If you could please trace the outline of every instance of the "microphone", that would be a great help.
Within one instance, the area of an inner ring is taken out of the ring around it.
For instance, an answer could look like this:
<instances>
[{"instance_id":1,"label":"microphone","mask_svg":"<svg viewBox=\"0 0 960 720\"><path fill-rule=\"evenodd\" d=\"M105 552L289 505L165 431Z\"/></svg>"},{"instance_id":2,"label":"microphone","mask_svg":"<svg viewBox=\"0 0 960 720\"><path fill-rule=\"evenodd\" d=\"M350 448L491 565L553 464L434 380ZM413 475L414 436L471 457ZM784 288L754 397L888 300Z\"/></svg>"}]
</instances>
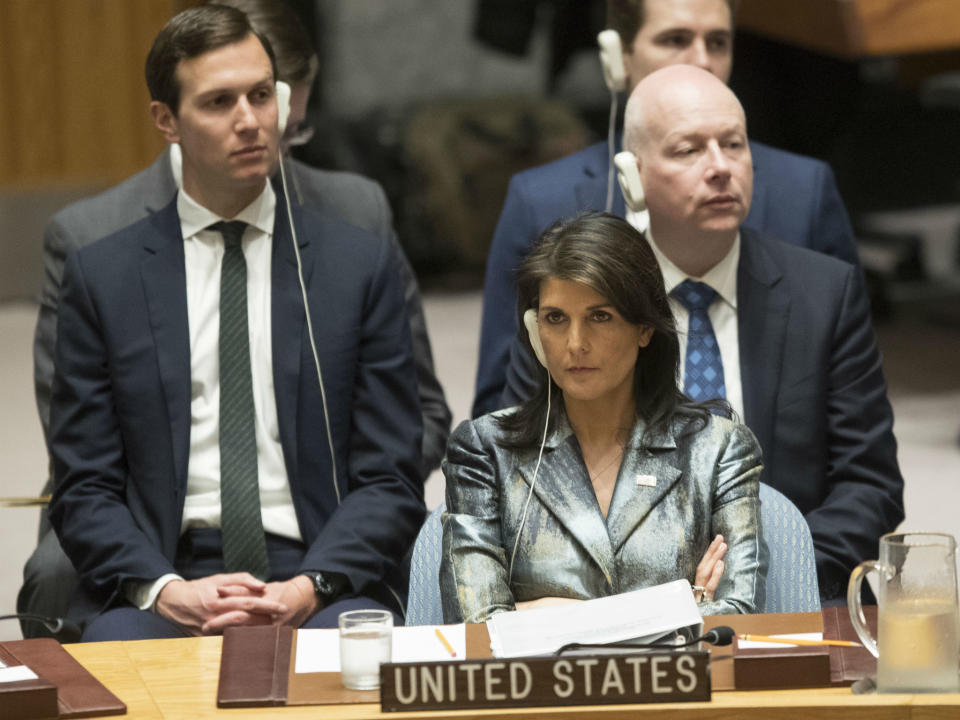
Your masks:
<instances>
[{"instance_id":1,"label":"microphone","mask_svg":"<svg viewBox=\"0 0 960 720\"><path fill-rule=\"evenodd\" d=\"M715 646L726 646L731 644L736 632L730 626L719 626L700 636L702 641Z\"/></svg>"},{"instance_id":2,"label":"microphone","mask_svg":"<svg viewBox=\"0 0 960 720\"><path fill-rule=\"evenodd\" d=\"M700 642L704 642L711 645L720 646L730 645L735 635L735 631L730 626L719 626L704 634L683 643L660 642L648 643L569 643L562 646L554 653L558 656L571 650L594 649L677 649L691 646Z\"/></svg>"},{"instance_id":3,"label":"microphone","mask_svg":"<svg viewBox=\"0 0 960 720\"><path fill-rule=\"evenodd\" d=\"M16 613L0 616L0 621L13 619L22 620L31 620L41 623L56 639L60 640L61 633L67 642L75 641L79 639L82 633L80 626L68 619L60 617L51 617L30 613Z\"/></svg>"}]
</instances>

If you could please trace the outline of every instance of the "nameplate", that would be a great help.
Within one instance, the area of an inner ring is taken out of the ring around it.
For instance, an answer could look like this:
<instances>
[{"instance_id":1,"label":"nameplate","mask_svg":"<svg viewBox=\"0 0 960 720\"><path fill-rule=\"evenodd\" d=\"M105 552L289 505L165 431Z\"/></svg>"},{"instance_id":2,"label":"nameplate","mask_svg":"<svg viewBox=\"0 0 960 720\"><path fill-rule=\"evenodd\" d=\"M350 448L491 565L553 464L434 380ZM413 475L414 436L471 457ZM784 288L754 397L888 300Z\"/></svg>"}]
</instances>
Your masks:
<instances>
[{"instance_id":1,"label":"nameplate","mask_svg":"<svg viewBox=\"0 0 960 720\"><path fill-rule=\"evenodd\" d=\"M709 701L711 693L707 652L668 652L499 659L485 659L423 663L389 663L381 665L381 708L383 712L515 707Z\"/></svg>"}]
</instances>

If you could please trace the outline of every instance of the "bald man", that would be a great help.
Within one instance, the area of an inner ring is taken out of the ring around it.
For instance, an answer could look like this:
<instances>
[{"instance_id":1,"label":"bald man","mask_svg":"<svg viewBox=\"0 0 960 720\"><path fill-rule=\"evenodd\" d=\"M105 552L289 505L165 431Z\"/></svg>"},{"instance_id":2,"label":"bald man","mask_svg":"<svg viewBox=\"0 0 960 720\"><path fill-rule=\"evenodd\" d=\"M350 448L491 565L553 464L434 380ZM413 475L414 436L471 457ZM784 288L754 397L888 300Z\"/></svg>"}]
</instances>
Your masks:
<instances>
[{"instance_id":1,"label":"bald man","mask_svg":"<svg viewBox=\"0 0 960 720\"><path fill-rule=\"evenodd\" d=\"M485 279L480 348L473 412L474 417L509 405L509 399L503 396L510 348L517 330L514 272L540 233L558 219L571 217L584 210L605 210L609 162L606 142L601 142L560 160L519 173L512 178L488 256ZM725 83L729 81L733 60L733 19L736 0L607 0L607 26L618 31L629 90L652 71L674 64L691 64L710 72ZM743 224L781 240L856 263L857 257L851 225L829 167L825 163L751 142L754 182L751 211ZM613 213L625 216L624 200L619 188L614 186Z\"/></svg>"},{"instance_id":2,"label":"bald man","mask_svg":"<svg viewBox=\"0 0 960 720\"><path fill-rule=\"evenodd\" d=\"M874 555L881 534L894 530L903 518L903 481L897 464L892 414L860 273L852 264L767 237L745 225L753 196L754 172L743 109L732 92L715 75L693 66L675 65L655 71L636 85L625 111L625 144L635 155L649 213L649 237L670 294L687 279L708 286L713 300L706 309L722 365L724 396L761 442L765 466L762 480L788 496L805 515L813 536L822 601L842 603L849 573L861 561ZM525 398L530 378L537 370L516 344L508 372L508 393ZM671 299L685 359L691 313L672 293ZM627 221L636 222L635 213L627 212Z\"/></svg>"}]
</instances>

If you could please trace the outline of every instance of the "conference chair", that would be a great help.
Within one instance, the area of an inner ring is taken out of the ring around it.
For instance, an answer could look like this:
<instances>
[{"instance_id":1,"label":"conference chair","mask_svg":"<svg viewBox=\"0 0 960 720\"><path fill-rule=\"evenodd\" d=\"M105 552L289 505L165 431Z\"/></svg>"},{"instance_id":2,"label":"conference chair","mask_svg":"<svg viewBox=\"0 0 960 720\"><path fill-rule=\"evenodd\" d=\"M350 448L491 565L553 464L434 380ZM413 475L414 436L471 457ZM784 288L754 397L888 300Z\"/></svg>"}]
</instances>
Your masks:
<instances>
[{"instance_id":1,"label":"conference chair","mask_svg":"<svg viewBox=\"0 0 960 720\"><path fill-rule=\"evenodd\" d=\"M821 608L812 537L808 526L801 512L787 497L769 485L760 482L761 518L762 533L769 550L769 562L767 576L765 613L802 612L819 612Z\"/></svg>"},{"instance_id":2,"label":"conference chair","mask_svg":"<svg viewBox=\"0 0 960 720\"><path fill-rule=\"evenodd\" d=\"M760 483L762 533L769 547L770 557L767 579L765 613L821 611L812 538L805 520L795 505L781 493L768 485ZM431 513L422 527L413 546L406 620L407 625L441 624L443 620L438 577L442 548L442 516L446 506L442 504Z\"/></svg>"}]
</instances>

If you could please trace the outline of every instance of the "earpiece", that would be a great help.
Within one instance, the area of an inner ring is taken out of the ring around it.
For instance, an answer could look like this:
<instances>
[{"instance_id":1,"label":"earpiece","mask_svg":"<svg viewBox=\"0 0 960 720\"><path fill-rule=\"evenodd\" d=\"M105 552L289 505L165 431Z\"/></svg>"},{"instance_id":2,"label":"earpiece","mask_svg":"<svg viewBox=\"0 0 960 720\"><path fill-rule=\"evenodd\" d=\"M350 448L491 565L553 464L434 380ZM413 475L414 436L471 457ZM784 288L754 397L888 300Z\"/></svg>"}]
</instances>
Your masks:
<instances>
[{"instance_id":1,"label":"earpiece","mask_svg":"<svg viewBox=\"0 0 960 720\"><path fill-rule=\"evenodd\" d=\"M636 156L632 152L625 151L615 154L614 163L618 171L618 178L627 208L635 212L643 212L646 208L645 196L640 177Z\"/></svg>"},{"instance_id":2,"label":"earpiece","mask_svg":"<svg viewBox=\"0 0 960 720\"><path fill-rule=\"evenodd\" d=\"M626 71L623 61L622 46L619 34L616 30L606 29L598 34L597 39L601 64L603 68L604 80L610 92L618 92L626 90Z\"/></svg>"},{"instance_id":3,"label":"earpiece","mask_svg":"<svg viewBox=\"0 0 960 720\"><path fill-rule=\"evenodd\" d=\"M278 110L278 132L281 136L285 131L291 108L290 103L292 91L290 85L282 81L276 81L276 94Z\"/></svg>"},{"instance_id":4,"label":"earpiece","mask_svg":"<svg viewBox=\"0 0 960 720\"><path fill-rule=\"evenodd\" d=\"M525 311L523 317L523 321L528 333L531 345L535 355L540 363L547 368L546 357L539 334L537 314L537 310L532 308Z\"/></svg>"},{"instance_id":5,"label":"earpiece","mask_svg":"<svg viewBox=\"0 0 960 720\"><path fill-rule=\"evenodd\" d=\"M598 33L597 40L600 50L599 54L605 82L610 92L611 98L608 125L608 166L607 189L605 207L606 212L612 212L614 197L614 179L615 171L613 162L615 149L615 132L616 128L618 92L626 90L627 82L620 37L617 31L610 29Z\"/></svg>"},{"instance_id":6,"label":"earpiece","mask_svg":"<svg viewBox=\"0 0 960 720\"><path fill-rule=\"evenodd\" d=\"M523 508L519 525L510 558L508 570L508 584L511 582L515 558L524 526L526 521L528 509L536 483L548 433L551 409L552 380L547 369L547 400L543 432L537 460L528 492ZM546 368L546 356L539 335L537 315L537 309L530 308L524 312L523 321L526 328L535 354L540 363Z\"/></svg>"},{"instance_id":7,"label":"earpiece","mask_svg":"<svg viewBox=\"0 0 960 720\"><path fill-rule=\"evenodd\" d=\"M338 505L341 501L334 445L332 435L326 395L308 300L295 224L293 220L292 206L284 164L284 154L281 148L279 155L279 167L296 265L308 334L318 382L321 393L321 399L326 429L326 433L330 455L332 479ZM276 81L276 94L278 109L278 133L282 136L285 130L290 111L291 87L286 82Z\"/></svg>"}]
</instances>

